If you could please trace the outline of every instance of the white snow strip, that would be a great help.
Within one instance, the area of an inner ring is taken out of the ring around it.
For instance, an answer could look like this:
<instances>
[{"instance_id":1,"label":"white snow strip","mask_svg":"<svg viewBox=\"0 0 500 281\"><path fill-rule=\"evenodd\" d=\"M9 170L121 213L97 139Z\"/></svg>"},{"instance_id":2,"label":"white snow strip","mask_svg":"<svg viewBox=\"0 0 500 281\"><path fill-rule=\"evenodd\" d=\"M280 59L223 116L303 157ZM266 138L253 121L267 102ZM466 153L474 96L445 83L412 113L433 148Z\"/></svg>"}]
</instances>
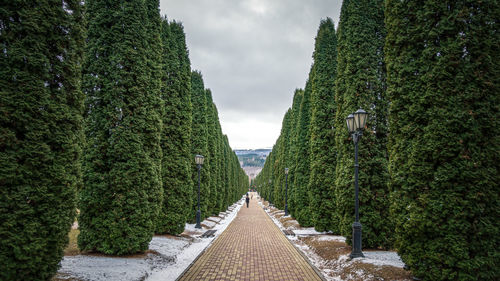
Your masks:
<instances>
[{"instance_id":1,"label":"white snow strip","mask_svg":"<svg viewBox=\"0 0 500 281\"><path fill-rule=\"evenodd\" d=\"M202 221L201 224L202 226L207 228L212 229L217 223L212 221L206 220Z\"/></svg>"},{"instance_id":2,"label":"white snow strip","mask_svg":"<svg viewBox=\"0 0 500 281\"><path fill-rule=\"evenodd\" d=\"M345 244L346 238L342 236L328 235L319 235L319 236L315 238L315 240L320 241L333 241L344 242Z\"/></svg>"},{"instance_id":3,"label":"white snow strip","mask_svg":"<svg viewBox=\"0 0 500 281\"><path fill-rule=\"evenodd\" d=\"M149 249L157 252L163 255L168 256L177 256L183 249L192 243L186 238L177 238L179 239L155 236L152 240L149 245Z\"/></svg>"},{"instance_id":4,"label":"white snow strip","mask_svg":"<svg viewBox=\"0 0 500 281\"><path fill-rule=\"evenodd\" d=\"M219 217L210 217L205 220L207 220L212 221L216 223L218 223L223 219Z\"/></svg>"},{"instance_id":5,"label":"white snow strip","mask_svg":"<svg viewBox=\"0 0 500 281\"><path fill-rule=\"evenodd\" d=\"M213 228L216 232L214 238L207 238L197 239L190 245L184 249L182 251L177 257L175 263L165 268L160 268L152 272L146 280L149 281L168 281L177 279L182 273L198 256L205 249L223 232L236 216L242 205L240 200L238 204L234 210L227 215L225 219L220 222L217 226Z\"/></svg>"},{"instance_id":6,"label":"white snow strip","mask_svg":"<svg viewBox=\"0 0 500 281\"><path fill-rule=\"evenodd\" d=\"M303 228L295 230L294 231L295 234L298 235L315 235L328 234L328 232L319 232L317 231L312 227L308 228Z\"/></svg>"},{"instance_id":7,"label":"white snow strip","mask_svg":"<svg viewBox=\"0 0 500 281\"><path fill-rule=\"evenodd\" d=\"M204 233L207 230L203 228L203 225L201 229L195 228L195 224L186 224L185 227L184 232L187 233L187 232L191 233L195 233L200 235Z\"/></svg>"},{"instance_id":8,"label":"white snow strip","mask_svg":"<svg viewBox=\"0 0 500 281\"><path fill-rule=\"evenodd\" d=\"M79 255L75 256L65 256L61 262L61 269L58 271L69 278L73 278L96 281L105 281L109 280L114 281L132 281L139 280L147 276L149 271L151 271L153 266L152 259L134 258L123 258L101 257ZM153 255L147 255L150 257Z\"/></svg>"},{"instance_id":9,"label":"white snow strip","mask_svg":"<svg viewBox=\"0 0 500 281\"><path fill-rule=\"evenodd\" d=\"M396 252L386 251L363 251L365 258L363 258L357 259L363 263L367 263L380 266L384 266L385 265L402 268L406 265L404 263Z\"/></svg>"}]
</instances>

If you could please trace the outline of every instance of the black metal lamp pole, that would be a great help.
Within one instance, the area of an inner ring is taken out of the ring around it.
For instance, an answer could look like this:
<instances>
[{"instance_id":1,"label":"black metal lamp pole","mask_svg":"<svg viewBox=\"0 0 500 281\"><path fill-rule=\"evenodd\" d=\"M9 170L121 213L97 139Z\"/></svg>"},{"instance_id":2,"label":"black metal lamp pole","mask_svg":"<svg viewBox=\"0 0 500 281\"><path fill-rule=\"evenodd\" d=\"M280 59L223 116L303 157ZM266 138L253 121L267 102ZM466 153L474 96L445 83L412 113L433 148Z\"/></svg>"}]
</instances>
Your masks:
<instances>
[{"instance_id":1,"label":"black metal lamp pole","mask_svg":"<svg viewBox=\"0 0 500 281\"><path fill-rule=\"evenodd\" d=\"M358 143L362 136L368 114L364 110L360 109L353 114L349 115L346 119L349 131L352 135L355 148L355 162L354 166L355 170L355 221L352 226L353 230L353 244L352 251L350 255L350 258L364 257L362 250L362 226L359 220L359 197L358 174L359 169L358 158Z\"/></svg>"},{"instance_id":2,"label":"black metal lamp pole","mask_svg":"<svg viewBox=\"0 0 500 281\"><path fill-rule=\"evenodd\" d=\"M195 158L198 170L198 191L197 198L198 196L197 206L196 219L196 223L195 228L202 229L201 224L200 220L201 220L200 200L200 173L203 162L204 159L202 155L196 155Z\"/></svg>"},{"instance_id":3,"label":"black metal lamp pole","mask_svg":"<svg viewBox=\"0 0 500 281\"><path fill-rule=\"evenodd\" d=\"M286 185L285 202L285 216L288 216L288 213L287 198L288 184L287 183L288 173L289 169L287 168L285 168L286 181Z\"/></svg>"}]
</instances>

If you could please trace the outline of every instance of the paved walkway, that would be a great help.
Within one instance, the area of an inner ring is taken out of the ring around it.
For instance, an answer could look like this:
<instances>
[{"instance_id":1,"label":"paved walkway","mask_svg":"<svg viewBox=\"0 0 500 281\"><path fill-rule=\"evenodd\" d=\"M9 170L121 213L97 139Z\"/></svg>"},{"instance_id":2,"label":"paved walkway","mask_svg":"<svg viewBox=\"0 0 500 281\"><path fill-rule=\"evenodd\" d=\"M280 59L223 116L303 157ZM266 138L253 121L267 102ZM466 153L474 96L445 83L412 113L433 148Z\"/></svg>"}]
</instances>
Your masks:
<instances>
[{"instance_id":1,"label":"paved walkway","mask_svg":"<svg viewBox=\"0 0 500 281\"><path fill-rule=\"evenodd\" d=\"M205 280L216 281L233 281L237 280L260 281L291 281L296 280L309 281L322 280L294 247L258 204L255 193L249 207L243 206L234 220L228 227L212 244L188 271L178 280L185 281Z\"/></svg>"}]
</instances>

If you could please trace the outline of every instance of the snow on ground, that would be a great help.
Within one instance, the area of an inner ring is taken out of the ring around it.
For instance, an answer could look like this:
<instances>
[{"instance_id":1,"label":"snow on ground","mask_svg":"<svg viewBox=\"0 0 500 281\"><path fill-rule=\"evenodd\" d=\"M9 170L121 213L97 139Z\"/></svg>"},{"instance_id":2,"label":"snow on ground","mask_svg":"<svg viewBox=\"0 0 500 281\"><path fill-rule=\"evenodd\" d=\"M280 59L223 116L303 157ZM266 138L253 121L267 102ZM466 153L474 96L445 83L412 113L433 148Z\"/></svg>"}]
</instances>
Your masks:
<instances>
[{"instance_id":1,"label":"snow on ground","mask_svg":"<svg viewBox=\"0 0 500 281\"><path fill-rule=\"evenodd\" d=\"M328 232L319 232L317 231L312 227L308 228L303 228L295 230L294 231L295 234L298 235L315 235L328 234Z\"/></svg>"},{"instance_id":2,"label":"snow on ground","mask_svg":"<svg viewBox=\"0 0 500 281\"><path fill-rule=\"evenodd\" d=\"M191 244L191 239L183 238L176 239L158 236L153 238L149 245L149 249L157 252L162 255L175 257L185 248Z\"/></svg>"},{"instance_id":3,"label":"snow on ground","mask_svg":"<svg viewBox=\"0 0 500 281\"><path fill-rule=\"evenodd\" d=\"M237 206L217 225L212 229L216 231L214 238L196 238L194 242L183 250L176 258L176 262L172 264L165 268L161 268L158 270L153 271L151 275L145 280L150 281L165 281L174 280L183 273L202 251L203 251L224 231L236 216L242 205L244 201L239 201Z\"/></svg>"},{"instance_id":4,"label":"snow on ground","mask_svg":"<svg viewBox=\"0 0 500 281\"><path fill-rule=\"evenodd\" d=\"M206 220L205 220L201 222L201 224L204 228L205 227L209 229L212 229L217 223L212 221Z\"/></svg>"},{"instance_id":5,"label":"snow on ground","mask_svg":"<svg viewBox=\"0 0 500 281\"><path fill-rule=\"evenodd\" d=\"M62 275L61 279L68 279L75 278L83 280L101 281L112 280L121 280L125 281L134 280L140 280L146 276L152 269L157 261L152 254L148 254L146 259L142 258L119 258L105 257L87 256L81 255L65 257L61 262L61 268L59 271Z\"/></svg>"},{"instance_id":6,"label":"snow on ground","mask_svg":"<svg viewBox=\"0 0 500 281\"><path fill-rule=\"evenodd\" d=\"M363 251L365 258L358 259L362 262L381 266L386 265L402 268L405 266L405 265L399 256L396 252L386 251Z\"/></svg>"},{"instance_id":7,"label":"snow on ground","mask_svg":"<svg viewBox=\"0 0 500 281\"><path fill-rule=\"evenodd\" d=\"M321 271L325 279L329 281L341 281L345 280L340 277L346 268L353 267L357 263L365 263L380 266L391 266L401 268L405 266L398 254L391 251L363 251L365 258L350 259L348 255L340 255L338 259L334 260L326 260L315 253L313 249L298 238L301 237L312 236L314 240L321 241L335 241L345 243L346 238L342 236L338 236L332 235L327 232L318 232L313 228L292 229L296 236L286 236L297 248L303 252L314 266ZM353 280L368 279L372 277L362 270L354 270L348 274L347 280ZM267 208L265 210L276 225L282 230L286 229L278 218L275 218L276 214L281 214L281 210ZM260 201L259 206L265 207Z\"/></svg>"},{"instance_id":8,"label":"snow on ground","mask_svg":"<svg viewBox=\"0 0 500 281\"><path fill-rule=\"evenodd\" d=\"M207 219L207 220L212 221L218 223L223 219L221 217L217 217L213 216L208 218Z\"/></svg>"},{"instance_id":9,"label":"snow on ground","mask_svg":"<svg viewBox=\"0 0 500 281\"><path fill-rule=\"evenodd\" d=\"M148 247L151 251L146 254L132 257L115 257L83 255L69 256L65 256L61 262L61 266L57 276L57 280L72 279L99 281L120 281L157 280L167 281L176 279L196 258L201 253L225 230L237 214L243 203L240 199L238 203L232 206L233 211L229 212L227 216L216 225L212 230L217 230L214 238L196 238L208 230L206 228L196 229L194 224L186 224L185 232L194 237L187 238L185 237L176 237L154 236Z\"/></svg>"},{"instance_id":10,"label":"snow on ground","mask_svg":"<svg viewBox=\"0 0 500 281\"><path fill-rule=\"evenodd\" d=\"M345 244L346 238L342 236L328 235L321 235L317 237L316 236L315 240L320 241L333 241L344 242Z\"/></svg>"}]
</instances>

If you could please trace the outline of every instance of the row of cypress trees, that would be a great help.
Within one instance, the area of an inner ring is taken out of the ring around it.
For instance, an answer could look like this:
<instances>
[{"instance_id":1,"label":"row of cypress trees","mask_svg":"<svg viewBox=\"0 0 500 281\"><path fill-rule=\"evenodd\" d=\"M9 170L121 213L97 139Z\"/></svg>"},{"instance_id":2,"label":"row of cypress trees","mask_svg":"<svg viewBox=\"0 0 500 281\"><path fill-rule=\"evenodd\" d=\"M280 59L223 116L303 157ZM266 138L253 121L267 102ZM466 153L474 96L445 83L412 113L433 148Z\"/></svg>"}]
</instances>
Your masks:
<instances>
[{"instance_id":1,"label":"row of cypress trees","mask_svg":"<svg viewBox=\"0 0 500 281\"><path fill-rule=\"evenodd\" d=\"M295 90L292 107L284 116L282 131L255 182L260 194L280 208L285 207L284 168L288 166L288 205L290 213L304 226L313 226L320 231L327 230L351 238L354 218L354 152L352 140L345 125L345 118L360 107L369 112L369 119L359 146L360 219L363 226L363 247L368 248L395 248L415 276L427 280L497 280L500 276L499 253L496 249L499 242L499 160L500 152L499 37L496 20L500 11L493 1L356 1L344 0L336 32L330 19L321 21L316 40L312 66L304 90Z\"/></svg>"},{"instance_id":2,"label":"row of cypress trees","mask_svg":"<svg viewBox=\"0 0 500 281\"><path fill-rule=\"evenodd\" d=\"M248 180L222 131L210 90L205 89L200 72L192 72L182 24L160 18L158 0L106 1L102 0L76 1L47 1L34 3L14 0L0 5L0 144L0 242L1 280L49 280L56 272L68 239L67 235L76 216L76 207L80 209L78 243L81 250L120 255L145 251L154 233L179 234L195 217L196 169L193 156L200 153L206 157L202 182L202 218L224 210L244 193L248 186Z\"/></svg>"}]
</instances>

